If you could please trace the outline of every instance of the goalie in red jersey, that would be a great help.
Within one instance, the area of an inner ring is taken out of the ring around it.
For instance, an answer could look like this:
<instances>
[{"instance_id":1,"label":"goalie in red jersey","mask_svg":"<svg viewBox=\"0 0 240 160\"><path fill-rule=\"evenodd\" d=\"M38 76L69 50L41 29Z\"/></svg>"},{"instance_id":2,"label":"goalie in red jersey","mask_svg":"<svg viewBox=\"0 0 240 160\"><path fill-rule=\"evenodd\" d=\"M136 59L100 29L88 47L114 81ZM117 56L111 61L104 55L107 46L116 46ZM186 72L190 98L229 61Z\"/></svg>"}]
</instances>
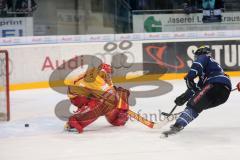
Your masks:
<instances>
[{"instance_id":1,"label":"goalie in red jersey","mask_svg":"<svg viewBox=\"0 0 240 160\"><path fill-rule=\"evenodd\" d=\"M105 116L108 122L115 126L123 126L128 120L128 111L129 107L128 103L129 91L120 87L114 87L112 81L111 76L112 70L111 66L106 64L102 64L98 67L89 68L85 73L74 79L71 83L68 88L68 95L72 104L78 108L73 115L69 119L65 126L65 130L70 130L74 128L80 133L82 133L84 128L96 120L99 116Z\"/></svg>"}]
</instances>

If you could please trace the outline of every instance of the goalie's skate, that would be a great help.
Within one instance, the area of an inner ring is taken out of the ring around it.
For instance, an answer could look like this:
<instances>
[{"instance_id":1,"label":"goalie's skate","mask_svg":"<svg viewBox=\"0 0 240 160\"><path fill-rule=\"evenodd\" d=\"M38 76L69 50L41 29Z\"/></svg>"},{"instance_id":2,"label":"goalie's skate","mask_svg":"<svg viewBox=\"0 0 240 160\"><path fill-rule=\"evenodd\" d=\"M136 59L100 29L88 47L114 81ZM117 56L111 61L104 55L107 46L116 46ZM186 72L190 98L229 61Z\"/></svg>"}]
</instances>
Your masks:
<instances>
[{"instance_id":1,"label":"goalie's skate","mask_svg":"<svg viewBox=\"0 0 240 160\"><path fill-rule=\"evenodd\" d=\"M64 126L64 131L70 131L72 127L70 126L68 122L66 122Z\"/></svg>"},{"instance_id":2,"label":"goalie's skate","mask_svg":"<svg viewBox=\"0 0 240 160\"><path fill-rule=\"evenodd\" d=\"M83 132L83 128L80 123L79 123L75 117L70 117L68 122L64 125L64 130L66 131L73 132L71 131L76 131L76 129L78 133L82 133Z\"/></svg>"},{"instance_id":3,"label":"goalie's skate","mask_svg":"<svg viewBox=\"0 0 240 160\"><path fill-rule=\"evenodd\" d=\"M78 133L78 130L76 128L72 128L69 124L68 121L64 126L64 131L67 132L71 132Z\"/></svg>"}]
</instances>

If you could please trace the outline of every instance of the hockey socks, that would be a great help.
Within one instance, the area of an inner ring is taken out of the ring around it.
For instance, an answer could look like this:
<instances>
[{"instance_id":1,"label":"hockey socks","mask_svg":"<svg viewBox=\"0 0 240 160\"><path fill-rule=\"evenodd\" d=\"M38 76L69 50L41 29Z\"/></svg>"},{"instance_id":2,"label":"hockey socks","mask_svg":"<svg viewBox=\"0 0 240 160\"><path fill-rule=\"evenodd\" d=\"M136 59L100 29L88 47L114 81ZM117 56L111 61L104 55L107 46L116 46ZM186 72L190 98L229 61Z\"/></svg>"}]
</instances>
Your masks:
<instances>
[{"instance_id":1,"label":"hockey socks","mask_svg":"<svg viewBox=\"0 0 240 160\"><path fill-rule=\"evenodd\" d=\"M175 134L179 132L192 121L200 114L198 113L193 109L189 107L187 107L181 114L176 121L174 125L171 126L169 130L162 132L161 138L165 138L169 136L170 135L171 135Z\"/></svg>"},{"instance_id":2,"label":"hockey socks","mask_svg":"<svg viewBox=\"0 0 240 160\"><path fill-rule=\"evenodd\" d=\"M184 128L186 126L197 117L198 117L199 113L198 113L193 109L189 107L187 107L181 114L176 121L177 122L173 125L182 126Z\"/></svg>"}]
</instances>

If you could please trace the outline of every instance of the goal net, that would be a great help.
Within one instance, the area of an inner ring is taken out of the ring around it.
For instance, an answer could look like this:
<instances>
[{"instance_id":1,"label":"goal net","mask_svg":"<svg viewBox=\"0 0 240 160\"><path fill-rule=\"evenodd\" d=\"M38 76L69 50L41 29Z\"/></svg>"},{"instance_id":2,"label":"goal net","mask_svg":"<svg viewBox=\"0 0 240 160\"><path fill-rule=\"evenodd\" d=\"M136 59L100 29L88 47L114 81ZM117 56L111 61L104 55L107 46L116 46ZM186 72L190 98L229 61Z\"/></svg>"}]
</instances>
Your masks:
<instances>
[{"instance_id":1,"label":"goal net","mask_svg":"<svg viewBox=\"0 0 240 160\"><path fill-rule=\"evenodd\" d=\"M10 116L9 99L9 63L8 52L5 50L0 50L0 121L6 121L10 120Z\"/></svg>"}]
</instances>

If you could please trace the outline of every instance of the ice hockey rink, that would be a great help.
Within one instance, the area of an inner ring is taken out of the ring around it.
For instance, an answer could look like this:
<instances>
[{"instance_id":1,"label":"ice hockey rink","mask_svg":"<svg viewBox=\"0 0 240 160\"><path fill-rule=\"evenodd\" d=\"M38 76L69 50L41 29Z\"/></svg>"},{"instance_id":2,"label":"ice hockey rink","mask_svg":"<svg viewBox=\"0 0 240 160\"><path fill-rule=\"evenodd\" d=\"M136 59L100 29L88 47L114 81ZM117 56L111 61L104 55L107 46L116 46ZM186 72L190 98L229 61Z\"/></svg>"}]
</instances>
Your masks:
<instances>
[{"instance_id":1,"label":"ice hockey rink","mask_svg":"<svg viewBox=\"0 0 240 160\"><path fill-rule=\"evenodd\" d=\"M0 127L0 160L7 160L83 160L128 160L132 159L145 160L174 160L178 159L193 160L215 159L219 160L234 159L239 159L240 143L240 104L239 106L240 93L237 91L232 92L228 101L224 104L218 107L204 112L193 122L179 134L163 139L160 136L161 130L157 129L150 129L136 121L130 120L125 127L112 127L103 117L98 119L97 121L86 128L84 134L68 133L63 131L63 126L65 122L58 119L54 112L55 107L58 102L66 98L66 95L59 94L51 89L40 89L11 92L11 122L1 122ZM174 99L183 92L186 88L183 80L171 80L170 82L173 86L173 90L166 94L157 97L149 98L138 98L136 105L131 107L132 110L143 113L157 113L161 110L167 112L171 110L174 105ZM138 90L147 90L155 87L153 86L142 86L133 89ZM233 88L240 80L240 78L232 78ZM177 108L176 112L183 110L183 106ZM25 122L29 124L29 127L24 127Z\"/></svg>"}]
</instances>

